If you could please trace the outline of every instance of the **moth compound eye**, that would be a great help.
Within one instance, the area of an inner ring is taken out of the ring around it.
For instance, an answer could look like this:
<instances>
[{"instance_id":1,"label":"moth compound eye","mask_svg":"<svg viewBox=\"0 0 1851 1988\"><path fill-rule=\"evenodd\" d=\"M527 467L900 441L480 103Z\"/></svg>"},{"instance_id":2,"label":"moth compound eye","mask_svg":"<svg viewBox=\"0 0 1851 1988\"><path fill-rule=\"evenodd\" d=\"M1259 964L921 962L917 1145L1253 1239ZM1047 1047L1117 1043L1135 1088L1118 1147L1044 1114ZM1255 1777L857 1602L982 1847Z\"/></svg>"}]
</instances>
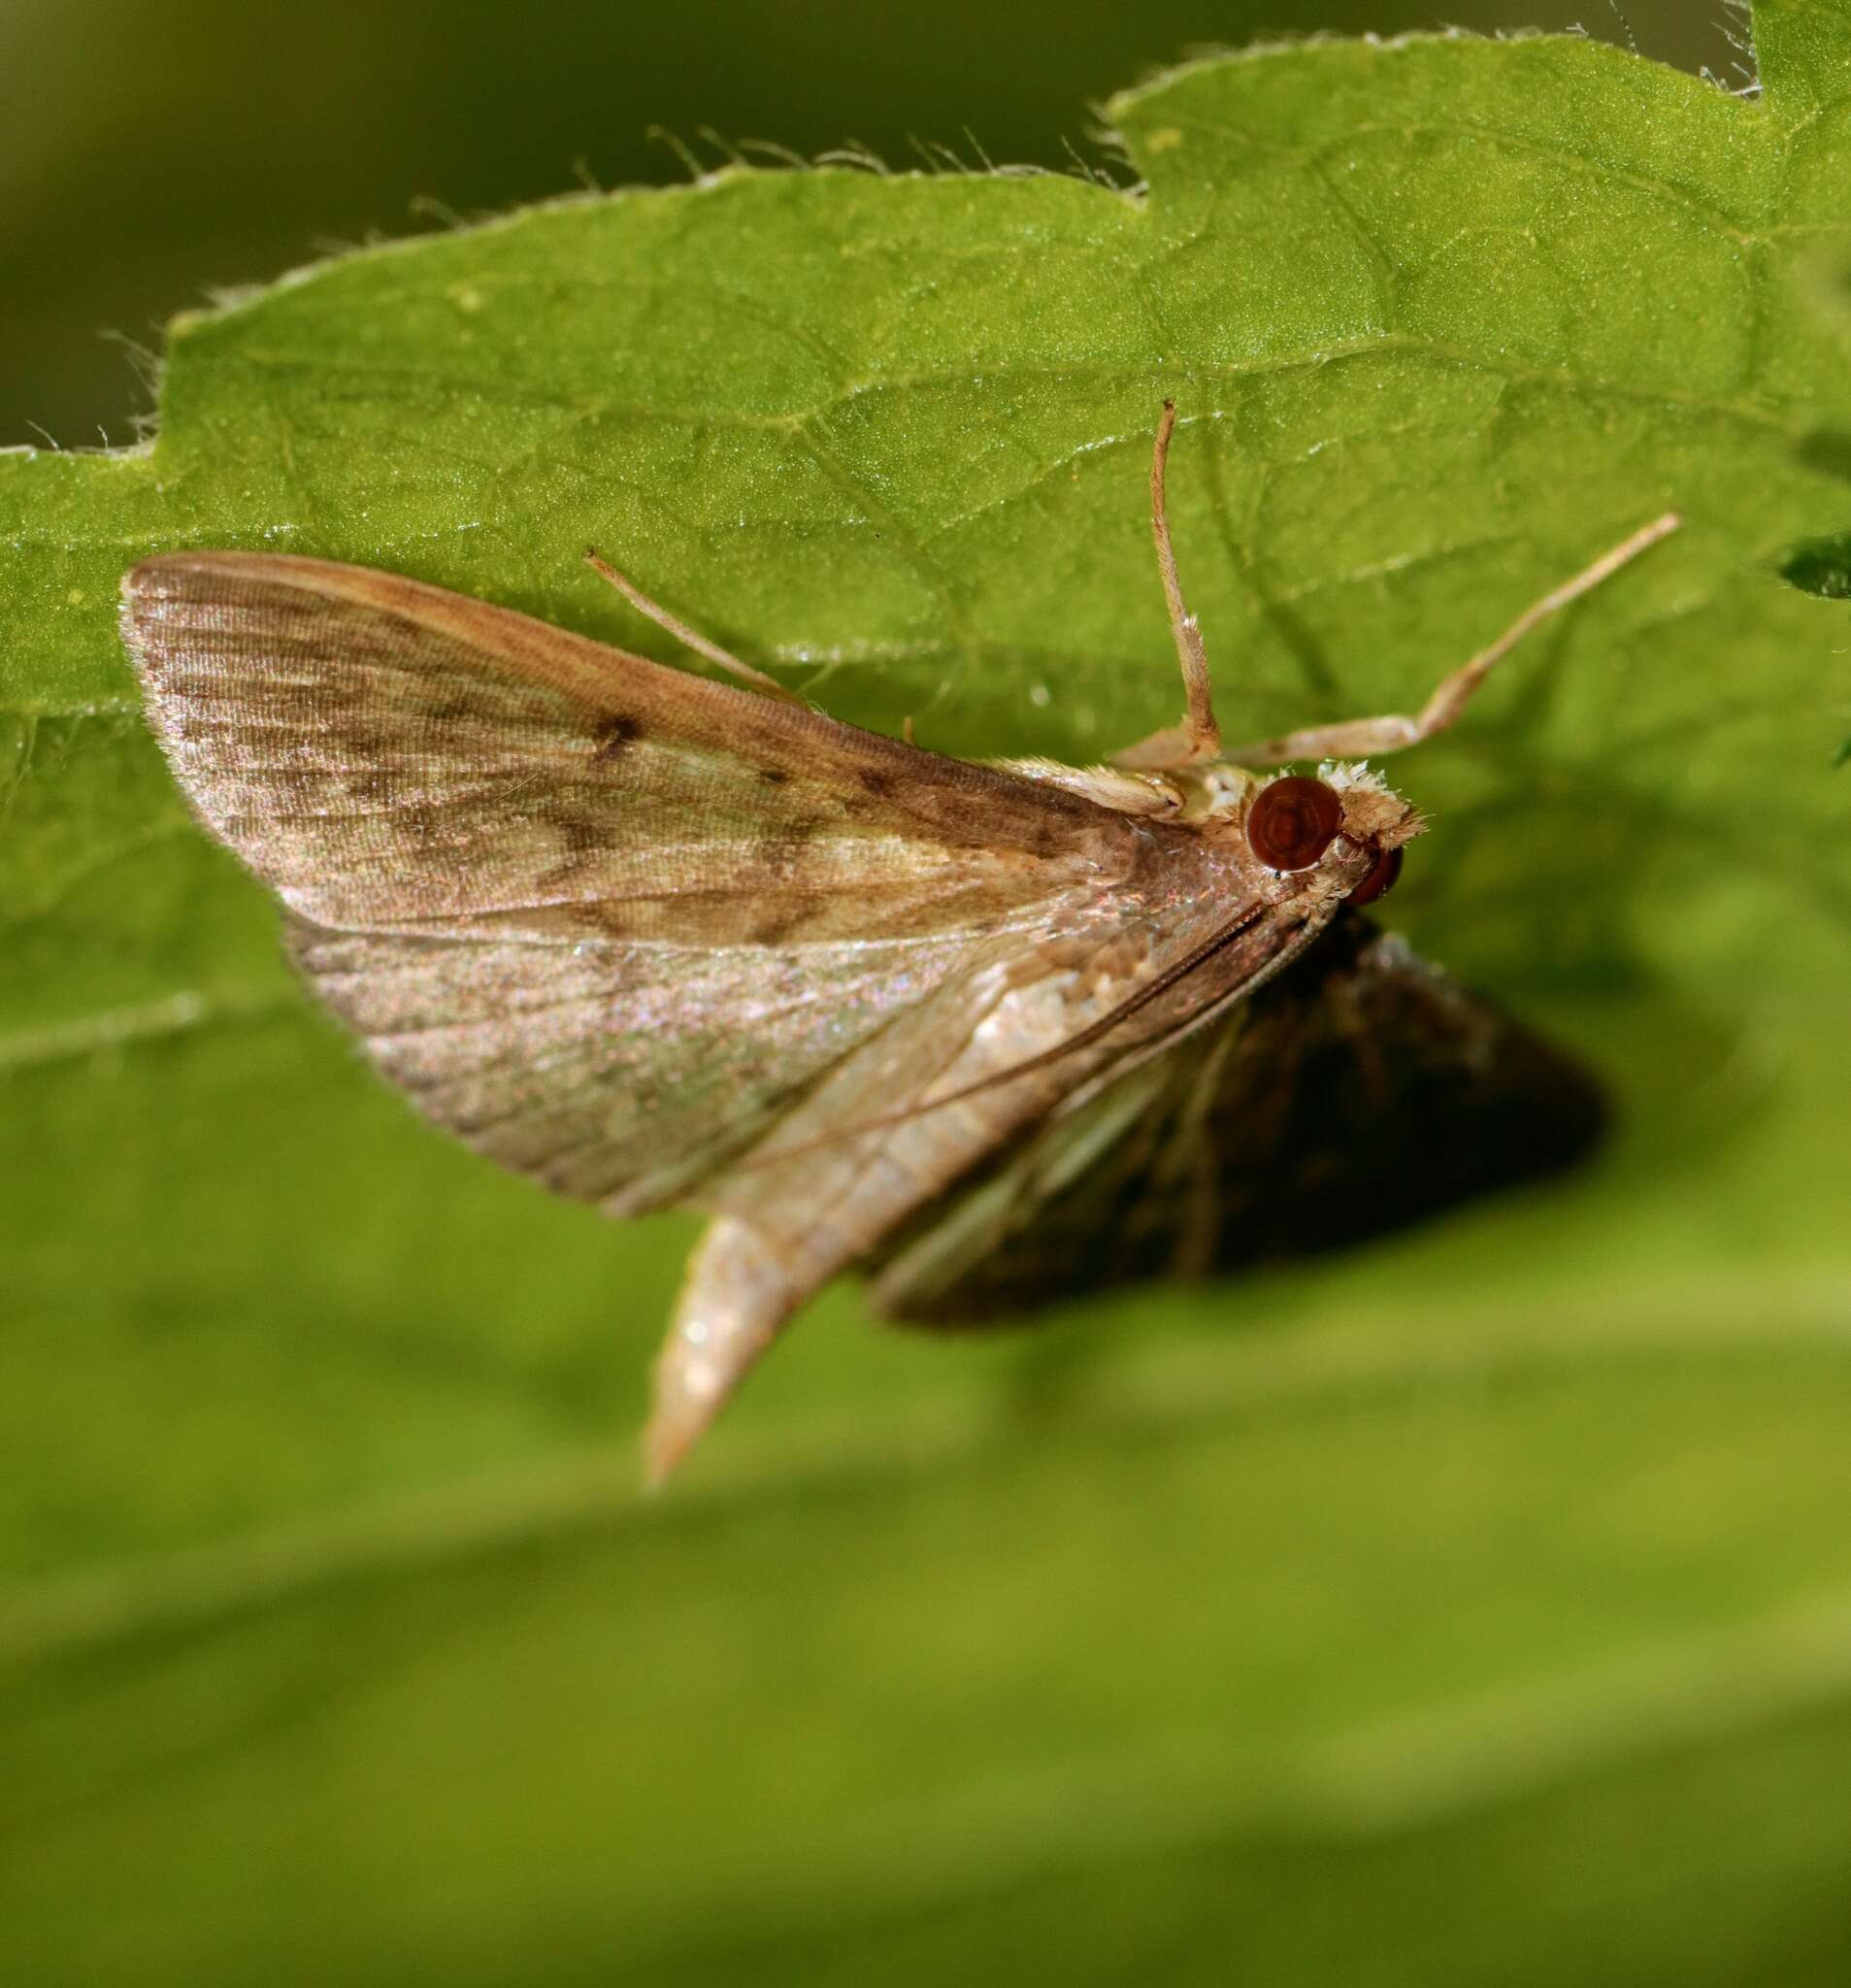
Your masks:
<instances>
[{"instance_id":1,"label":"moth compound eye","mask_svg":"<svg viewBox=\"0 0 1851 1988\"><path fill-rule=\"evenodd\" d=\"M1349 893L1346 901L1353 906L1360 906L1374 902L1394 887L1402 873L1405 852L1399 847L1380 851L1372 867L1360 883Z\"/></svg>"},{"instance_id":2,"label":"moth compound eye","mask_svg":"<svg viewBox=\"0 0 1851 1988\"><path fill-rule=\"evenodd\" d=\"M1337 792L1322 780L1306 776L1288 776L1266 786L1254 801L1247 819L1247 840L1252 852L1268 867L1283 871L1301 870L1315 864L1336 837L1342 824L1342 805Z\"/></svg>"}]
</instances>

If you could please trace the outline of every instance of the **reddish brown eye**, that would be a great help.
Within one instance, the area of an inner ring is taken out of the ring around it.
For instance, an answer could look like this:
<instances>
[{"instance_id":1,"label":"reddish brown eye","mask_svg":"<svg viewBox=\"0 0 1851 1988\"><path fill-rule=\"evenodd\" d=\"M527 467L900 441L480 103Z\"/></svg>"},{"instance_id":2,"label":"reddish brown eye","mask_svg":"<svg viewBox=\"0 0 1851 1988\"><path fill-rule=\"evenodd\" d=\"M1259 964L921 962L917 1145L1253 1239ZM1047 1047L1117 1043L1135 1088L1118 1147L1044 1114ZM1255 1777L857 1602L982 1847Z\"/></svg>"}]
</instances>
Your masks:
<instances>
[{"instance_id":1,"label":"reddish brown eye","mask_svg":"<svg viewBox=\"0 0 1851 1988\"><path fill-rule=\"evenodd\" d=\"M1367 905L1380 898L1393 888L1402 874L1404 853L1400 846L1380 851L1372 867L1360 883L1350 892L1346 901L1353 906Z\"/></svg>"},{"instance_id":2,"label":"reddish brown eye","mask_svg":"<svg viewBox=\"0 0 1851 1988\"><path fill-rule=\"evenodd\" d=\"M1337 792L1323 781L1310 777L1291 776L1277 779L1263 789L1252 805L1247 821L1248 844L1254 854L1270 868L1286 871L1305 869L1316 864L1342 825L1342 804Z\"/></svg>"}]
</instances>

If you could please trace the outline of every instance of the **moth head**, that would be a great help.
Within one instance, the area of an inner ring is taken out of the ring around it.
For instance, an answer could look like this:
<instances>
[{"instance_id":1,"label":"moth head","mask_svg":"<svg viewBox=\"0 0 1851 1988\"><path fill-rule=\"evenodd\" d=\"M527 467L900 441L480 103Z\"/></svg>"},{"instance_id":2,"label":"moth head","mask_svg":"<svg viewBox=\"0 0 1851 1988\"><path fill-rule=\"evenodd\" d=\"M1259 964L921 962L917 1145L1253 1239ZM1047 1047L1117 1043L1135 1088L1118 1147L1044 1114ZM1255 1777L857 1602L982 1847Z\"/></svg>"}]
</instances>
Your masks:
<instances>
[{"instance_id":1,"label":"moth head","mask_svg":"<svg viewBox=\"0 0 1851 1988\"><path fill-rule=\"evenodd\" d=\"M1314 775L1282 775L1264 783L1248 803L1244 824L1249 849L1260 862L1277 873L1318 872L1341 887L1341 896L1352 905L1368 904L1387 893L1400 876L1403 846L1425 827L1418 812L1364 765L1325 761Z\"/></svg>"}]
</instances>

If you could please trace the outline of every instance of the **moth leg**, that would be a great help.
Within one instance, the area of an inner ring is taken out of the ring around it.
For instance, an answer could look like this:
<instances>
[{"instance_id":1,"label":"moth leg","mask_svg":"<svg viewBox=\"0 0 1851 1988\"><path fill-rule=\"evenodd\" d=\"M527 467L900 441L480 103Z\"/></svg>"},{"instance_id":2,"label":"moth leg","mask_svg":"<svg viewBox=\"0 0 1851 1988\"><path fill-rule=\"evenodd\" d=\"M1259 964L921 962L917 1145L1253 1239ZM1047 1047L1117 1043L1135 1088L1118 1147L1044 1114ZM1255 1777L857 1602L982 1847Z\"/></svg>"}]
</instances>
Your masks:
<instances>
[{"instance_id":1,"label":"moth leg","mask_svg":"<svg viewBox=\"0 0 1851 1988\"><path fill-rule=\"evenodd\" d=\"M803 700L777 681L720 647L645 593L608 562L592 547L586 548L585 562L638 610L697 653L718 665L760 693L801 706Z\"/></svg>"},{"instance_id":2,"label":"moth leg","mask_svg":"<svg viewBox=\"0 0 1851 1988\"><path fill-rule=\"evenodd\" d=\"M1532 604L1499 638L1441 680L1416 715L1388 714L1304 729L1241 746L1228 755L1237 765L1269 766L1299 760L1378 756L1413 746L1453 725L1497 663L1541 621L1596 587L1635 558L1678 528L1682 519L1669 512L1632 534L1579 573Z\"/></svg>"},{"instance_id":3,"label":"moth leg","mask_svg":"<svg viewBox=\"0 0 1851 1988\"><path fill-rule=\"evenodd\" d=\"M1158 732L1112 756L1114 765L1139 771L1166 771L1222 758L1220 731L1212 710L1209 667L1198 622L1189 612L1183 596L1167 516L1166 476L1169 447L1175 421L1174 402L1166 400L1156 437L1150 475L1151 526L1170 621L1184 682L1187 707L1182 724Z\"/></svg>"},{"instance_id":4,"label":"moth leg","mask_svg":"<svg viewBox=\"0 0 1851 1988\"><path fill-rule=\"evenodd\" d=\"M655 1367L653 1408L644 1441L646 1482L660 1488L701 1436L809 1291L797 1289L783 1263L755 1228L731 1216L718 1216L708 1228L692 1258L676 1315Z\"/></svg>"}]
</instances>

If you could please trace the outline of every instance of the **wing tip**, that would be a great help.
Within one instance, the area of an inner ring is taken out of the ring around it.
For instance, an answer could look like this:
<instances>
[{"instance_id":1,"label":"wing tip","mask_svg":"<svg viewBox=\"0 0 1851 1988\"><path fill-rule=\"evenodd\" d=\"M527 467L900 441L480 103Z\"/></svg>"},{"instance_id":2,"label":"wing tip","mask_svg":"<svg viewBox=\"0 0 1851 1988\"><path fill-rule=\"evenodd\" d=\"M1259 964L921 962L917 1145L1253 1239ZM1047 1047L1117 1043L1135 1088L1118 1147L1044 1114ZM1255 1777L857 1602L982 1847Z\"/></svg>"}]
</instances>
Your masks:
<instances>
[{"instance_id":1,"label":"wing tip","mask_svg":"<svg viewBox=\"0 0 1851 1988\"><path fill-rule=\"evenodd\" d=\"M176 550L148 555L124 570L118 585L126 619L150 604L182 598L189 589L186 583L214 573L220 575L240 569L248 559L268 559L268 555L204 550Z\"/></svg>"}]
</instances>

